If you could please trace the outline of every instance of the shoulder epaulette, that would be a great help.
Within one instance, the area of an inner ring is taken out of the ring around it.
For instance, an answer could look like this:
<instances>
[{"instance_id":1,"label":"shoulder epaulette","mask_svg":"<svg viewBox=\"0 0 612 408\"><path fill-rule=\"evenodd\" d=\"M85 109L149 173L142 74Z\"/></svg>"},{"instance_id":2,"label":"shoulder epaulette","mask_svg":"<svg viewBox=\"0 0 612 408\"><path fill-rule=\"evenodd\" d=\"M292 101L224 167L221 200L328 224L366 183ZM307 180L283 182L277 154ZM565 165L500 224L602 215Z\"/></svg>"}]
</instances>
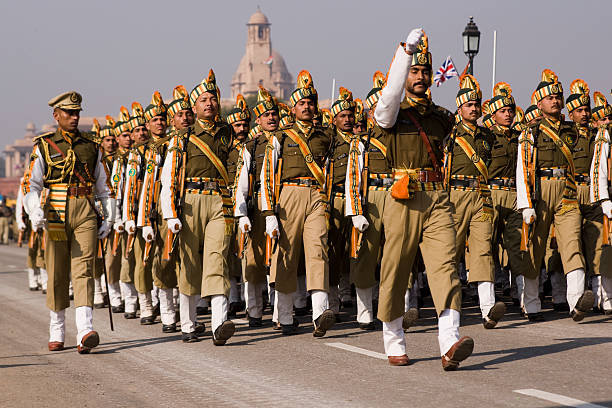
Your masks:
<instances>
[{"instance_id":1,"label":"shoulder epaulette","mask_svg":"<svg viewBox=\"0 0 612 408\"><path fill-rule=\"evenodd\" d=\"M527 130L528 129L532 129L536 128L540 125L542 118L541 117L534 119L534 121L530 124L526 125Z\"/></svg>"},{"instance_id":2,"label":"shoulder epaulette","mask_svg":"<svg viewBox=\"0 0 612 408\"><path fill-rule=\"evenodd\" d=\"M42 139L46 137L52 136L56 132L48 132L41 134L33 138L33 142L36 144L37 143Z\"/></svg>"},{"instance_id":3,"label":"shoulder epaulette","mask_svg":"<svg viewBox=\"0 0 612 408\"><path fill-rule=\"evenodd\" d=\"M85 139L93 143L97 144L101 143L99 141L93 133L87 132L81 132L79 131L80 136Z\"/></svg>"}]
</instances>

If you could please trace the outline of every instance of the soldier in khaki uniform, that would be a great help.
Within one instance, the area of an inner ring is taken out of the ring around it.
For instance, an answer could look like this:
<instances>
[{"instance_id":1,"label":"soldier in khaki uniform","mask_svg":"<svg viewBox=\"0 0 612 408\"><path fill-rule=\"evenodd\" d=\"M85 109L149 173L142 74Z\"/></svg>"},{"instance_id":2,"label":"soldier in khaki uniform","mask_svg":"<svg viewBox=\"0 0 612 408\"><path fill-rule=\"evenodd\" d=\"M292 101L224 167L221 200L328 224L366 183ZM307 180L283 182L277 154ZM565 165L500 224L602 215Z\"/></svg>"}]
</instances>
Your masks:
<instances>
[{"instance_id":1,"label":"soldier in khaki uniform","mask_svg":"<svg viewBox=\"0 0 612 408\"><path fill-rule=\"evenodd\" d=\"M455 370L472 352L474 343L470 337L459 338L459 327L461 303L461 290L455 263L455 233L448 193L443 189L441 167L443 140L452 128L452 117L449 112L433 104L427 92L432 82L431 55L428 51L428 40L421 29L415 29L408 36L406 42L398 46L374 114L376 124L374 133L383 132L387 154L387 161L394 174L395 182L384 203L382 223L386 238L382 256L378 317L383 323L383 339L390 365L407 365L409 360L406 354L405 334L402 327L405 304L405 295L417 249L421 249L438 318L438 338L443 370Z\"/></svg>"},{"instance_id":2,"label":"soldier in khaki uniform","mask_svg":"<svg viewBox=\"0 0 612 408\"><path fill-rule=\"evenodd\" d=\"M237 176L234 216L239 219L238 228L243 234L248 233L249 237L245 251L246 262L243 275L246 286L248 319L250 327L262 327L263 303L262 294L267 282L265 262L265 220L261 212L262 207L260 199L261 186L260 177L262 171L265 153L271 135L277 134L280 120L277 102L264 88L260 87L256 104L253 109L259 129L252 139L246 142L241 152L242 164Z\"/></svg>"},{"instance_id":3,"label":"soldier in khaki uniform","mask_svg":"<svg viewBox=\"0 0 612 408\"><path fill-rule=\"evenodd\" d=\"M235 207L236 204L236 192L239 174L243 164L242 151L250 133L250 125L251 115L245 99L241 94L237 94L236 105L227 113L226 122L233 127L234 134L234 139L228 156L227 167L229 179L231 184L230 192ZM234 229L230 243L230 250L228 256L228 260L230 277L229 316L234 316L239 312L244 310L244 304L242 300L241 290L239 283L242 277L242 254L238 254L238 247L237 236L238 229Z\"/></svg>"},{"instance_id":4,"label":"soldier in khaki uniform","mask_svg":"<svg viewBox=\"0 0 612 408\"><path fill-rule=\"evenodd\" d=\"M266 217L266 233L271 240L278 240L277 247L272 256L270 278L274 283L276 292L275 307L283 334L294 334L296 327L293 312L293 294L297 289L297 272L303 248L306 273L306 286L311 295L314 337L322 337L335 323L335 315L328 305L329 278L328 243L326 220L325 184L323 167L328 156L332 140L329 130L313 124L317 101L317 94L308 71L301 71L298 76L296 90L291 94L292 111L296 119L292 127L272 136L266 152L261 179L261 198L262 212Z\"/></svg>"},{"instance_id":5,"label":"soldier in khaki uniform","mask_svg":"<svg viewBox=\"0 0 612 408\"><path fill-rule=\"evenodd\" d=\"M592 122L596 132L593 150L593 159L590 170L590 199L593 205L599 205L601 211L608 219L612 218L612 205L609 194L610 133L609 128L612 117L612 108L607 102L606 98L599 92L594 92L594 99L595 106L592 111ZM594 275L590 278L595 298L594 309L608 315L612 315L612 261L609 246L602 248L602 254L598 268L594 270ZM602 236L607 233L609 235L609 231L602 230Z\"/></svg>"},{"instance_id":6,"label":"soldier in khaki uniform","mask_svg":"<svg viewBox=\"0 0 612 408\"><path fill-rule=\"evenodd\" d=\"M173 91L173 100L168 105L167 116L168 114L168 125L174 130L179 131L194 124L194 114L191 108L187 91L183 85L177 85Z\"/></svg>"},{"instance_id":7,"label":"soldier in khaki uniform","mask_svg":"<svg viewBox=\"0 0 612 408\"><path fill-rule=\"evenodd\" d=\"M43 134L36 139L36 147L32 156L28 179L24 186L24 206L36 231L46 224L48 236L45 252L45 261L48 272L47 306L50 310L50 326L49 351L55 351L64 349L65 325L65 310L70 304L68 287L72 279L76 312L77 349L80 354L87 353L99 344L99 335L93 329L93 321L94 261L97 239L104 239L110 230L110 221L114 215L114 200L110 198L110 192L101 160L101 154L95 142L87 135L78 131L82 97L77 92L71 91L50 99L49 104L53 109L53 116L58 124L58 130L54 133ZM102 223L99 228L93 201L94 192L105 213ZM50 189L48 203L41 203L40 196L43 186Z\"/></svg>"},{"instance_id":8,"label":"soldier in khaki uniform","mask_svg":"<svg viewBox=\"0 0 612 408\"><path fill-rule=\"evenodd\" d=\"M181 328L183 342L198 342L195 325L196 315L196 303L200 295L209 299L211 305L213 341L214 345L224 345L233 334L235 329L233 322L228 319L229 272L227 257L233 224L232 204L228 189L230 183L225 165L232 143L233 131L227 123L218 120L220 97L213 70L209 75L190 92L190 99L196 118L195 124L178 132L170 142L161 176L162 188L160 198L163 215L171 232L176 234L180 233L179 239L181 264L179 278Z\"/></svg>"},{"instance_id":9,"label":"soldier in khaki uniform","mask_svg":"<svg viewBox=\"0 0 612 408\"><path fill-rule=\"evenodd\" d=\"M521 132L514 127L517 108L510 85L501 81L494 88L494 96L490 101L488 107L492 122L490 128L495 136L495 140L491 152L491 161L488 168L489 176L488 184L491 194L494 211L493 226L493 245L497 245L500 240L507 255L510 269L510 285L516 288L517 282L516 278L526 267L523 262L523 257L520 251L520 244L522 220L521 214L516 208L516 160L518 148L518 137ZM503 260L500 258L500 266L504 266Z\"/></svg>"},{"instance_id":10,"label":"soldier in khaki uniform","mask_svg":"<svg viewBox=\"0 0 612 408\"><path fill-rule=\"evenodd\" d=\"M134 282L135 262L134 251L128 251L128 235L125 230L125 226L123 218L123 202L125 195L125 183L127 171L128 158L133 141L131 136L130 115L128 109L122 106L120 112L118 119L115 123L113 130L118 143L118 148L113 163L113 168L111 178L111 185L115 194L116 206L116 215L113 227L114 231L114 239L117 247L116 253L121 259L120 275L119 286L123 300L123 307L119 306L115 306L111 303L113 312L118 313L123 313L126 319L135 319L138 299L138 294Z\"/></svg>"},{"instance_id":11,"label":"soldier in khaki uniform","mask_svg":"<svg viewBox=\"0 0 612 408\"><path fill-rule=\"evenodd\" d=\"M491 199L491 192L487 184L489 177L488 167L491 163L491 151L495 138L489 130L477 125L477 120L481 115L481 100L482 94L475 78L468 74L461 78L460 87L456 100L460 121L454 128L447 148L445 162L446 181L449 189L457 235L457 263L466 254L466 263L469 267L468 281L477 285L480 306L484 327L488 329L494 328L505 313L505 303L495 301L494 274L491 243L493 228L493 205ZM469 252L465 254L466 243L469 236Z\"/></svg>"},{"instance_id":12,"label":"soldier in khaki uniform","mask_svg":"<svg viewBox=\"0 0 612 408\"><path fill-rule=\"evenodd\" d=\"M542 320L540 300L538 296L539 271L546 249L545 247L551 226L554 222L555 234L567 281L567 298L572 318L579 322L593 306L594 298L591 290L584 290L585 280L584 260L581 250L581 215L578 207L575 164L573 159L572 150L579 141L574 125L563 120L561 113L563 106L562 88L555 73L546 68L542 73L542 79L536 90L537 107L543 115L522 133L519 143L517 166L517 207L522 211L523 221L533 229L528 247L530 260L529 268L524 274L523 306L530 320Z\"/></svg>"}]
</instances>

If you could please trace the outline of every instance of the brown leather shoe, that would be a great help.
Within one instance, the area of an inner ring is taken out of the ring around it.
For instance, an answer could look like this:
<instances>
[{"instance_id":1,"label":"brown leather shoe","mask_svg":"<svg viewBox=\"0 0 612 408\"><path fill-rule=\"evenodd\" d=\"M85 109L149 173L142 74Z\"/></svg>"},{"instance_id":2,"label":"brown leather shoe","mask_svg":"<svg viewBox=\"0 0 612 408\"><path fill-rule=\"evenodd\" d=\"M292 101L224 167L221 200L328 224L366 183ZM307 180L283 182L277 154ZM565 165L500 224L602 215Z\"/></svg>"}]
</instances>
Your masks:
<instances>
[{"instance_id":1,"label":"brown leather shoe","mask_svg":"<svg viewBox=\"0 0 612 408\"><path fill-rule=\"evenodd\" d=\"M591 309L594 302L594 296L593 292L589 290L585 290L579 299L574 309L570 314L573 320L577 322L582 321L586 315Z\"/></svg>"},{"instance_id":2,"label":"brown leather shoe","mask_svg":"<svg viewBox=\"0 0 612 408\"><path fill-rule=\"evenodd\" d=\"M390 365L395 366L405 366L409 364L410 363L409 359L405 353L404 355L398 356L388 356L388 360Z\"/></svg>"},{"instance_id":3,"label":"brown leather shoe","mask_svg":"<svg viewBox=\"0 0 612 408\"><path fill-rule=\"evenodd\" d=\"M48 342L48 347L49 351L60 351L64 350L64 342Z\"/></svg>"},{"instance_id":4,"label":"brown leather shoe","mask_svg":"<svg viewBox=\"0 0 612 408\"><path fill-rule=\"evenodd\" d=\"M235 327L234 323L230 320L226 320L214 331L213 336L213 344L216 346L220 346L225 345L228 339L232 337L235 331Z\"/></svg>"},{"instance_id":5,"label":"brown leather shoe","mask_svg":"<svg viewBox=\"0 0 612 408\"><path fill-rule=\"evenodd\" d=\"M486 329L493 329L501 319L504 315L506 311L506 305L502 302L496 302L489 312L487 316L483 320L483 324Z\"/></svg>"},{"instance_id":6,"label":"brown leather shoe","mask_svg":"<svg viewBox=\"0 0 612 408\"><path fill-rule=\"evenodd\" d=\"M330 328L336 323L336 319L334 313L330 309L326 309L313 323L314 327L313 336L316 337L323 337Z\"/></svg>"},{"instance_id":7,"label":"brown leather shoe","mask_svg":"<svg viewBox=\"0 0 612 408\"><path fill-rule=\"evenodd\" d=\"M81 343L77 346L77 350L79 354L89 354L90 350L99 345L99 334L95 331L91 331L82 338Z\"/></svg>"},{"instance_id":8,"label":"brown leather shoe","mask_svg":"<svg viewBox=\"0 0 612 408\"><path fill-rule=\"evenodd\" d=\"M458 369L459 363L467 358L472 354L474 346L474 342L472 338L467 336L464 336L457 341L445 355L441 356L442 364L444 371L454 371Z\"/></svg>"}]
</instances>

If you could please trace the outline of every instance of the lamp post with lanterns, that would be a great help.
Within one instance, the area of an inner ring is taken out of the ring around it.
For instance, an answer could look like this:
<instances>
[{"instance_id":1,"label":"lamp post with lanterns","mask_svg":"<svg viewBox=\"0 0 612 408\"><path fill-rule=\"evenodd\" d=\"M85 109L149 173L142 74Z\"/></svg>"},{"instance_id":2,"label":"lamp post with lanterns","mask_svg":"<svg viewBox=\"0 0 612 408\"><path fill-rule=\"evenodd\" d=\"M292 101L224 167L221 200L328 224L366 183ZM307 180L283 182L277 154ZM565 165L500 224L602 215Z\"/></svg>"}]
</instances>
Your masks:
<instances>
[{"instance_id":1,"label":"lamp post with lanterns","mask_svg":"<svg viewBox=\"0 0 612 408\"><path fill-rule=\"evenodd\" d=\"M469 59L469 66L468 73L473 75L473 59L479 53L480 32L477 26L474 22L472 16L470 16L470 19L464 30L462 34L463 40L463 48L464 52Z\"/></svg>"}]
</instances>

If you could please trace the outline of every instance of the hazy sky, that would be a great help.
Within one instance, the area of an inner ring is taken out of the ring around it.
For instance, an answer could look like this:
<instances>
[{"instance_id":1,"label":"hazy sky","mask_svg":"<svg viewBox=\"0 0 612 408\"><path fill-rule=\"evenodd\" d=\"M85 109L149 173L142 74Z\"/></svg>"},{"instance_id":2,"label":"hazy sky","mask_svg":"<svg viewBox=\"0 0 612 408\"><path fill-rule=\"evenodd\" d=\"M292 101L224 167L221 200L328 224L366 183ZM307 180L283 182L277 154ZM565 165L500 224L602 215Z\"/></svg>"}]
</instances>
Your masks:
<instances>
[{"instance_id":1,"label":"hazy sky","mask_svg":"<svg viewBox=\"0 0 612 408\"><path fill-rule=\"evenodd\" d=\"M612 1L437 1L285 0L199 1L117 0L95 1L72 0L44 1L3 1L0 7L0 91L0 147L22 136L27 122L32 121L38 126L52 121L48 100L60 92L75 89L84 96L84 116L118 115L119 107L137 101L147 105L155 89L167 96L175 85L184 84L189 91L213 67L217 76L222 98L230 96L229 83L243 54L246 40L246 23L258 4L270 20L273 47L283 55L292 74L308 68L322 98L330 98L332 78L362 99L371 87L372 73L377 69L386 72L396 47L414 27L423 27L429 37L435 72L447 55L451 55L460 73L467 61L462 49L461 33L472 15L481 32L481 50L475 61L475 74L487 99L491 94L493 29L498 32L497 80L510 83L518 103L525 108L544 68L551 68L557 73L566 90L573 79L582 78L589 84L591 91L600 90L609 98L611 55L608 44L611 37ZM453 79L432 90L434 101L453 110L458 81Z\"/></svg>"}]
</instances>

